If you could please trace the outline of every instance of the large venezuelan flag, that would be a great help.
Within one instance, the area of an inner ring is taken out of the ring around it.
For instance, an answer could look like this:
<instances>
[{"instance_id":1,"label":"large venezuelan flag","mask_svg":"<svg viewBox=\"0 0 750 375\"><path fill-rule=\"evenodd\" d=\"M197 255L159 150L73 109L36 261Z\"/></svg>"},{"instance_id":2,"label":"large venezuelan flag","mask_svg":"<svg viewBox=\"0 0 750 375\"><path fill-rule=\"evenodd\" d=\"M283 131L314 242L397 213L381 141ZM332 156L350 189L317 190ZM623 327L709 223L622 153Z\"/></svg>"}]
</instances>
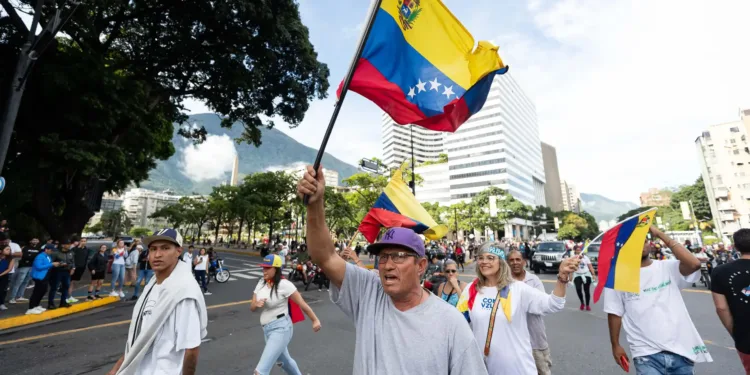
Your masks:
<instances>
[{"instance_id":1,"label":"large venezuelan flag","mask_svg":"<svg viewBox=\"0 0 750 375\"><path fill-rule=\"evenodd\" d=\"M389 183L379 197L374 205L364 218L358 229L371 244L375 242L381 227L391 228L396 227L402 227L409 228L429 239L436 240L442 238L449 231L446 225L438 225L416 199L402 178L403 171L405 164L399 169L394 172Z\"/></svg>"},{"instance_id":2,"label":"large venezuelan flag","mask_svg":"<svg viewBox=\"0 0 750 375\"><path fill-rule=\"evenodd\" d=\"M657 210L651 209L623 221L603 234L599 255L598 264L599 282L594 293L594 303L598 302L603 289L607 288L634 293L638 293L640 288L640 268L644 244L655 214Z\"/></svg>"},{"instance_id":3,"label":"large venezuelan flag","mask_svg":"<svg viewBox=\"0 0 750 375\"><path fill-rule=\"evenodd\" d=\"M354 73L350 89L371 100L387 113L397 123L418 125L432 130L453 132L484 105L494 77L507 71L507 67L498 55L498 48L487 41L480 41L475 49L473 37L444 5L440 0L382 0L364 50Z\"/></svg>"}]
</instances>

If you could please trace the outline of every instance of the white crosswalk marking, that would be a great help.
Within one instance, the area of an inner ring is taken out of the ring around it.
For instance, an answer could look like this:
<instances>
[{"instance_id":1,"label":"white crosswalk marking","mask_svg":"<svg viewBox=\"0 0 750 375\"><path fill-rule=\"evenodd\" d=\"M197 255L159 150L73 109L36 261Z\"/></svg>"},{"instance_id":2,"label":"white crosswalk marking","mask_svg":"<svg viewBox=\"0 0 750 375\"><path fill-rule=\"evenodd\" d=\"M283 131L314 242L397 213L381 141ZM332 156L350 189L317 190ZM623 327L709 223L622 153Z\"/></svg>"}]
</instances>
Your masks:
<instances>
[{"instance_id":1,"label":"white crosswalk marking","mask_svg":"<svg viewBox=\"0 0 750 375\"><path fill-rule=\"evenodd\" d=\"M242 274L238 273L234 273L233 276L238 277L245 279L253 280L258 278L259 277L255 277Z\"/></svg>"},{"instance_id":2,"label":"white crosswalk marking","mask_svg":"<svg viewBox=\"0 0 750 375\"><path fill-rule=\"evenodd\" d=\"M230 281L237 281L237 279L233 277L231 277L227 280Z\"/></svg>"}]
</instances>

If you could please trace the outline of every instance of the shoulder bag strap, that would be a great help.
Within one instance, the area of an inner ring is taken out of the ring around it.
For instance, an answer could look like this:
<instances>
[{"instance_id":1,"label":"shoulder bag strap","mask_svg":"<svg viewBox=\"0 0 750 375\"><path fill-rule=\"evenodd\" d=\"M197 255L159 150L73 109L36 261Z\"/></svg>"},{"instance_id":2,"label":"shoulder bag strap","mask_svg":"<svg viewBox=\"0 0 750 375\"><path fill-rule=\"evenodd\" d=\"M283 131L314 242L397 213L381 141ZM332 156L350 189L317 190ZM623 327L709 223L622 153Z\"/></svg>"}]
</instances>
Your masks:
<instances>
[{"instance_id":1,"label":"shoulder bag strap","mask_svg":"<svg viewBox=\"0 0 750 375\"><path fill-rule=\"evenodd\" d=\"M484 348L484 356L488 356L490 352L490 347L493 333L494 329L494 324L497 311L499 304L500 304L501 292L499 289L498 293L494 302L491 312L486 340Z\"/></svg>"}]
</instances>

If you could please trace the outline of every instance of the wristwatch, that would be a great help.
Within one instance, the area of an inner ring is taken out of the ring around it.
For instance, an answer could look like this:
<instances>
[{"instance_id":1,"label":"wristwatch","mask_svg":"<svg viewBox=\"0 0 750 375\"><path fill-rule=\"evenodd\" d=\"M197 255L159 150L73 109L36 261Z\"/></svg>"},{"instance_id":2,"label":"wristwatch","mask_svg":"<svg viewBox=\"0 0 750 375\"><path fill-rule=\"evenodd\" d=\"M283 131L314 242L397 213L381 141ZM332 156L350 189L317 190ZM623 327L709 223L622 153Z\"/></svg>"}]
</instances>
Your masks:
<instances>
[{"instance_id":1,"label":"wristwatch","mask_svg":"<svg viewBox=\"0 0 750 375\"><path fill-rule=\"evenodd\" d=\"M566 284L570 281L569 279L569 275L567 275L563 276L562 274L558 273L557 278L558 281L562 283Z\"/></svg>"}]
</instances>

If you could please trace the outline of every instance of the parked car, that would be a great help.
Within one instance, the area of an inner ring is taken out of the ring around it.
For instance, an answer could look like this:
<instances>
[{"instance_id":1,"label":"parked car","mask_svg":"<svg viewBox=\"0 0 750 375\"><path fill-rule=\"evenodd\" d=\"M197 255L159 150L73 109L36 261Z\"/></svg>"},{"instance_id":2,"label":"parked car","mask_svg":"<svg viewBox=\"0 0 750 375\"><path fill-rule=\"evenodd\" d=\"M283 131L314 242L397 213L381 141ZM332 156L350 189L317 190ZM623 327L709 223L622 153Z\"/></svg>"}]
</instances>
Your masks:
<instances>
[{"instance_id":1,"label":"parked car","mask_svg":"<svg viewBox=\"0 0 750 375\"><path fill-rule=\"evenodd\" d=\"M536 273L543 273L549 271L557 271L562 261L563 256L566 252L566 247L564 242L560 241L552 241L550 242L543 242L538 244L531 261L531 269Z\"/></svg>"},{"instance_id":2,"label":"parked car","mask_svg":"<svg viewBox=\"0 0 750 375\"><path fill-rule=\"evenodd\" d=\"M601 243L596 242L598 243L591 243L588 248L586 256L587 255L588 256L592 263L594 269L598 274L598 262L599 252L601 244Z\"/></svg>"}]
</instances>

